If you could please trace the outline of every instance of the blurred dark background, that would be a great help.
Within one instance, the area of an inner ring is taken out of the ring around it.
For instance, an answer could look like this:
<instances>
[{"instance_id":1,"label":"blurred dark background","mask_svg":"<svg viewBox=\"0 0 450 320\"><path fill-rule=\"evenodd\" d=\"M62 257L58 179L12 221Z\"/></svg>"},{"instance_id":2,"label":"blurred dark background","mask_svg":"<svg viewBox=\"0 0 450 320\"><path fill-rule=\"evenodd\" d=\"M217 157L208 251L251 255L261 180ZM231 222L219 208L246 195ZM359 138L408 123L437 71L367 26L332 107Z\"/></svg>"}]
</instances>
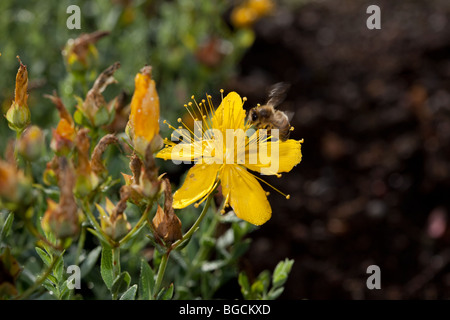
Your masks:
<instances>
[{"instance_id":1,"label":"blurred dark background","mask_svg":"<svg viewBox=\"0 0 450 320\"><path fill-rule=\"evenodd\" d=\"M302 163L280 179L267 179L274 185L291 194L290 201L276 194L269 197L274 211L273 218L253 235L255 239L243 263L257 272L266 268L273 268L277 260L287 256L296 260L282 299L450 299L450 234L447 226L450 201L450 3L446 1L403 1L317 1L306 3L296 10L280 8L272 18L256 23L256 41L240 63L241 73L228 86L249 97L250 105L265 99L265 91L273 82L284 81L293 84L286 102L281 108L296 112L291 124L296 128L291 137L298 139L304 138ZM381 30L369 30L366 26L366 7L376 3L381 9ZM367 269L368 265L378 265L381 270L381 290L366 289Z\"/></svg>"}]
</instances>

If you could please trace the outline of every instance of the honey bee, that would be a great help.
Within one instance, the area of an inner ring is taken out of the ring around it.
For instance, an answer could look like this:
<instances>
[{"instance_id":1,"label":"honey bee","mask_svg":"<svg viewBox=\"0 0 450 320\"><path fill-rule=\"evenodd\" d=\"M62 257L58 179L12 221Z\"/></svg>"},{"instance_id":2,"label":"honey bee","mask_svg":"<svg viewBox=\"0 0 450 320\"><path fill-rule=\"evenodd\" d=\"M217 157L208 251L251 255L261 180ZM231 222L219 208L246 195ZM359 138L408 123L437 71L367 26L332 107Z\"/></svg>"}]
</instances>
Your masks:
<instances>
[{"instance_id":1,"label":"honey bee","mask_svg":"<svg viewBox=\"0 0 450 320\"><path fill-rule=\"evenodd\" d=\"M289 90L290 85L285 83L278 83L273 85L269 91L267 104L263 105L259 105L249 110L248 121L258 129L267 129L269 135L271 129L279 129L279 138L281 141L285 141L289 138L291 127L288 114L275 108L284 101L288 88Z\"/></svg>"}]
</instances>

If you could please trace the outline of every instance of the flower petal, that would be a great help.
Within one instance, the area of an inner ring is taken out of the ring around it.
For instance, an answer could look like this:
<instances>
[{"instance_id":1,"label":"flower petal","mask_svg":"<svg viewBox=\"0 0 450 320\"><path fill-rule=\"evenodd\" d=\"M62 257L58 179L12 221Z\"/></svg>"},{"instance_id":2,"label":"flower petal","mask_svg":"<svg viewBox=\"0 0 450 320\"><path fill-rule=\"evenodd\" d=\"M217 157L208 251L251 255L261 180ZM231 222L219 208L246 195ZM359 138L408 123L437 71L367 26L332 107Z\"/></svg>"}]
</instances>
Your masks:
<instances>
[{"instance_id":1,"label":"flower petal","mask_svg":"<svg viewBox=\"0 0 450 320\"><path fill-rule=\"evenodd\" d=\"M173 208L178 209L184 208L202 198L210 193L216 181L217 174L221 166L216 164L212 164L208 165L204 164L196 164L188 172L185 180L180 189L175 192L174 197Z\"/></svg>"},{"instance_id":2,"label":"flower petal","mask_svg":"<svg viewBox=\"0 0 450 320\"><path fill-rule=\"evenodd\" d=\"M211 140L196 140L191 143L181 143L169 145L157 153L156 157L166 160L171 160L175 162L182 162L189 163L201 159L207 160L208 157L205 151L213 143Z\"/></svg>"},{"instance_id":3,"label":"flower petal","mask_svg":"<svg viewBox=\"0 0 450 320\"><path fill-rule=\"evenodd\" d=\"M151 77L151 68L147 66L142 69L135 77L135 90L132 98L130 120L134 128L134 133L135 137L143 137L146 141L150 142L155 135L159 133L159 120L160 110L159 99L154 81Z\"/></svg>"},{"instance_id":4,"label":"flower petal","mask_svg":"<svg viewBox=\"0 0 450 320\"><path fill-rule=\"evenodd\" d=\"M273 141L258 143L258 147L255 143L247 146L244 166L251 170L259 172L266 175L274 175L283 172L288 172L292 170L294 166L301 162L302 158L301 147L302 140L299 141L291 139L284 141ZM276 153L276 149L278 146L278 156ZM274 152L272 155L272 149Z\"/></svg>"},{"instance_id":5,"label":"flower petal","mask_svg":"<svg viewBox=\"0 0 450 320\"><path fill-rule=\"evenodd\" d=\"M215 112L212 118L212 125L214 129L220 129L224 134L226 129L245 129L245 111L243 108L243 103L241 97L235 92L230 92L222 101L220 105Z\"/></svg>"},{"instance_id":6,"label":"flower petal","mask_svg":"<svg viewBox=\"0 0 450 320\"><path fill-rule=\"evenodd\" d=\"M235 213L238 217L255 225L262 225L271 218L272 211L264 190L256 179L243 167L232 165L234 166L225 166L221 176L221 184L223 193L225 198L229 198L229 202Z\"/></svg>"}]
</instances>

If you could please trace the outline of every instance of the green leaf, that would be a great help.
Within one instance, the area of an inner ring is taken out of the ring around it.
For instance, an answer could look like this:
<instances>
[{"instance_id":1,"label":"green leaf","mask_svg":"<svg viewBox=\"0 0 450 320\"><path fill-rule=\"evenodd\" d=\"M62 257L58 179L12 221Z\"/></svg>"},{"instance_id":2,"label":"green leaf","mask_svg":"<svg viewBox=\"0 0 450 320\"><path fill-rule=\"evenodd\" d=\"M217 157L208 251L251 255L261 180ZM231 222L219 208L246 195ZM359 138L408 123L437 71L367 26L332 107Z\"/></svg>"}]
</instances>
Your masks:
<instances>
[{"instance_id":1,"label":"green leaf","mask_svg":"<svg viewBox=\"0 0 450 320\"><path fill-rule=\"evenodd\" d=\"M283 286L286 281L289 274L292 268L294 261L294 260L285 259L284 261L280 261L277 265L274 271L272 279L272 285L275 289L276 288Z\"/></svg>"},{"instance_id":2,"label":"green leaf","mask_svg":"<svg viewBox=\"0 0 450 320\"><path fill-rule=\"evenodd\" d=\"M102 249L100 245L98 247L91 251L83 262L80 268L81 270L81 277L83 277L87 275L91 270L96 263Z\"/></svg>"},{"instance_id":3,"label":"green leaf","mask_svg":"<svg viewBox=\"0 0 450 320\"><path fill-rule=\"evenodd\" d=\"M260 280L256 280L251 286L251 289L252 297L257 299L261 299L262 296L264 291L264 285Z\"/></svg>"},{"instance_id":4,"label":"green leaf","mask_svg":"<svg viewBox=\"0 0 450 320\"><path fill-rule=\"evenodd\" d=\"M82 125L84 121L83 117L84 118L83 114L80 110L76 110L74 113L73 118L75 122L76 123Z\"/></svg>"},{"instance_id":5,"label":"green leaf","mask_svg":"<svg viewBox=\"0 0 450 320\"><path fill-rule=\"evenodd\" d=\"M9 235L14 218L14 214L11 212L10 212L6 219L4 224L0 233L0 242L3 242L6 238Z\"/></svg>"},{"instance_id":6,"label":"green leaf","mask_svg":"<svg viewBox=\"0 0 450 320\"><path fill-rule=\"evenodd\" d=\"M238 282L241 288L241 292L245 300L246 299L250 299L250 286L249 281L247 276L244 272L240 272L238 278Z\"/></svg>"},{"instance_id":7,"label":"green leaf","mask_svg":"<svg viewBox=\"0 0 450 320\"><path fill-rule=\"evenodd\" d=\"M112 250L109 246L105 245L102 248L101 262L101 266L100 270L102 278L105 283L107 287L107 288L111 290L114 281L113 270L113 261Z\"/></svg>"},{"instance_id":8,"label":"green leaf","mask_svg":"<svg viewBox=\"0 0 450 320\"><path fill-rule=\"evenodd\" d=\"M51 262L51 257L49 257L45 251L38 247L35 247L35 249L37 253L40 257L41 259L47 267L50 266Z\"/></svg>"},{"instance_id":9,"label":"green leaf","mask_svg":"<svg viewBox=\"0 0 450 320\"><path fill-rule=\"evenodd\" d=\"M73 292L74 290L69 289L67 284L67 280L65 280L60 289L60 300L69 300L72 298Z\"/></svg>"},{"instance_id":10,"label":"green leaf","mask_svg":"<svg viewBox=\"0 0 450 320\"><path fill-rule=\"evenodd\" d=\"M125 271L118 275L114 281L111 287L111 293L116 296L120 293L125 291L128 289L131 279L129 273Z\"/></svg>"},{"instance_id":11,"label":"green leaf","mask_svg":"<svg viewBox=\"0 0 450 320\"><path fill-rule=\"evenodd\" d=\"M270 273L268 270L264 270L266 271L261 272L258 277L258 280L262 283L263 287L263 293L266 294L268 290L270 283L271 274Z\"/></svg>"},{"instance_id":12,"label":"green leaf","mask_svg":"<svg viewBox=\"0 0 450 320\"><path fill-rule=\"evenodd\" d=\"M216 260L214 261L205 261L201 266L201 271L204 272L210 272L221 268L225 266L226 266L227 262L226 260Z\"/></svg>"},{"instance_id":13,"label":"green leaf","mask_svg":"<svg viewBox=\"0 0 450 320\"><path fill-rule=\"evenodd\" d=\"M154 271L144 259L142 259L141 262L141 271L139 283L139 298L143 300L150 300L153 295L152 291L154 287L155 283L154 275Z\"/></svg>"},{"instance_id":14,"label":"green leaf","mask_svg":"<svg viewBox=\"0 0 450 320\"><path fill-rule=\"evenodd\" d=\"M106 244L108 242L106 238L100 233L94 229L90 228L87 228L87 230L97 237L100 241Z\"/></svg>"},{"instance_id":15,"label":"green leaf","mask_svg":"<svg viewBox=\"0 0 450 320\"><path fill-rule=\"evenodd\" d=\"M136 292L138 288L138 287L136 284L132 286L120 297L120 300L134 300L136 295Z\"/></svg>"},{"instance_id":16,"label":"green leaf","mask_svg":"<svg viewBox=\"0 0 450 320\"><path fill-rule=\"evenodd\" d=\"M56 259L58 259L58 260L55 265L53 273L55 276L59 284L63 282L64 268L64 261L62 255Z\"/></svg>"},{"instance_id":17,"label":"green leaf","mask_svg":"<svg viewBox=\"0 0 450 320\"><path fill-rule=\"evenodd\" d=\"M173 295L174 289L173 283L171 283L168 289L165 288L161 289L159 293L158 292L157 300L168 300L172 299Z\"/></svg>"},{"instance_id":18,"label":"green leaf","mask_svg":"<svg viewBox=\"0 0 450 320\"><path fill-rule=\"evenodd\" d=\"M279 287L281 288L275 288L277 289L272 288L269 292L267 296L269 300L274 300L278 298L282 293L284 291L284 287Z\"/></svg>"}]
</instances>

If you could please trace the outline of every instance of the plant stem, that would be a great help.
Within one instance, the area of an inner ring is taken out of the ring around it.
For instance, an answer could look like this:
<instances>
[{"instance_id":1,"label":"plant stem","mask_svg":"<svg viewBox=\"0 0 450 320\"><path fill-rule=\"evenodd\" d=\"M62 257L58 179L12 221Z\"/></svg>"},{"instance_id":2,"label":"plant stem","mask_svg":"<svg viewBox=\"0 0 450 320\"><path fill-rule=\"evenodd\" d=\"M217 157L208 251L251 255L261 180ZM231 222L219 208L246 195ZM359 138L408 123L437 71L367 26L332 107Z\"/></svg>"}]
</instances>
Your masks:
<instances>
[{"instance_id":1,"label":"plant stem","mask_svg":"<svg viewBox=\"0 0 450 320\"><path fill-rule=\"evenodd\" d=\"M18 158L18 141L20 140L23 130L19 130L17 131L16 132L16 139L14 149L14 158L17 164Z\"/></svg>"},{"instance_id":2,"label":"plant stem","mask_svg":"<svg viewBox=\"0 0 450 320\"><path fill-rule=\"evenodd\" d=\"M86 237L86 228L84 227L82 227L79 240L78 243L75 260L75 265L78 265L80 256L83 249Z\"/></svg>"},{"instance_id":3,"label":"plant stem","mask_svg":"<svg viewBox=\"0 0 450 320\"><path fill-rule=\"evenodd\" d=\"M155 284L154 293L154 297L155 299L160 290L160 288L165 272L166 268L170 253L171 250L169 249L162 257L161 262L159 267L157 276Z\"/></svg>"},{"instance_id":4,"label":"plant stem","mask_svg":"<svg viewBox=\"0 0 450 320\"><path fill-rule=\"evenodd\" d=\"M168 248L166 252L162 257L157 276L155 284L154 295L155 299L159 292L161 284L163 279L167 264L171 251L175 249L183 243L191 238L196 230L198 229L199 225L205 216L210 206L213 197L215 192L213 190L207 199L203 209L200 215L192 226L184 235L181 239L175 242L172 246Z\"/></svg>"},{"instance_id":5,"label":"plant stem","mask_svg":"<svg viewBox=\"0 0 450 320\"><path fill-rule=\"evenodd\" d=\"M59 253L52 261L52 262L43 274L35 281L33 285L29 288L21 295L16 298L22 300L27 298L44 282L51 273L53 269L62 255L62 253Z\"/></svg>"},{"instance_id":6,"label":"plant stem","mask_svg":"<svg viewBox=\"0 0 450 320\"><path fill-rule=\"evenodd\" d=\"M184 242L191 238L206 214L210 206L212 198L213 198L214 190L208 197L205 204L203 209L200 215L190 229L185 233L181 239L177 241L172 245L171 250L174 250Z\"/></svg>"},{"instance_id":7,"label":"plant stem","mask_svg":"<svg viewBox=\"0 0 450 320\"><path fill-rule=\"evenodd\" d=\"M142 225L146 223L148 215L149 214L153 204L153 201L151 201L147 206L139 221L137 223L119 242L119 245L121 245L127 242L135 233Z\"/></svg>"}]
</instances>

